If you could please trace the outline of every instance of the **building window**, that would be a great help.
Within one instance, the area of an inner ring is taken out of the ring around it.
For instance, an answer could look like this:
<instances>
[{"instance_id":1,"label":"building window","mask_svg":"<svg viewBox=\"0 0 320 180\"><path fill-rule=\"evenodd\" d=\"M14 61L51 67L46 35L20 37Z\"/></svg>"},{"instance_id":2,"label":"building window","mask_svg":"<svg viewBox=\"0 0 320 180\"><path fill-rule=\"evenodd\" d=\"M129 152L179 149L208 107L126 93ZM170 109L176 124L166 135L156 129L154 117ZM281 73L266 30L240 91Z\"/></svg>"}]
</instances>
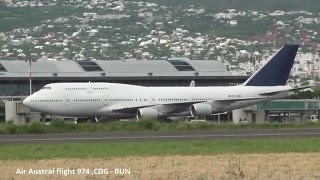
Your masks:
<instances>
[{"instance_id":1,"label":"building window","mask_svg":"<svg viewBox=\"0 0 320 180\"><path fill-rule=\"evenodd\" d=\"M75 61L84 69L82 70L89 71L103 71L100 66L99 66L93 61ZM102 72L101 75L103 76Z\"/></svg>"},{"instance_id":2,"label":"building window","mask_svg":"<svg viewBox=\"0 0 320 180\"><path fill-rule=\"evenodd\" d=\"M178 71L195 71L195 69L188 63L182 60L168 60L168 62L172 64Z\"/></svg>"}]
</instances>

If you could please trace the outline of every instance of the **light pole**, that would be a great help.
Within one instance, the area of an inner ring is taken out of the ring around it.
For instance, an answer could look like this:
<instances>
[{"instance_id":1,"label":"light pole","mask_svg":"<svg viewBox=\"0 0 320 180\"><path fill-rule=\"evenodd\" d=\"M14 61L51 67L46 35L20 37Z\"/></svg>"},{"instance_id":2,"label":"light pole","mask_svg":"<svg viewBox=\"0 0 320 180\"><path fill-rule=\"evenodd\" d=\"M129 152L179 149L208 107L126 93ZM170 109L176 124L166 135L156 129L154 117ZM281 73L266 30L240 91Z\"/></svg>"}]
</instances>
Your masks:
<instances>
[{"instance_id":1,"label":"light pole","mask_svg":"<svg viewBox=\"0 0 320 180\"><path fill-rule=\"evenodd\" d=\"M31 64L32 66L32 61L29 57L28 62L29 60L29 92L31 96L32 94L32 69Z\"/></svg>"},{"instance_id":2,"label":"light pole","mask_svg":"<svg viewBox=\"0 0 320 180\"><path fill-rule=\"evenodd\" d=\"M28 58L26 61L30 62L28 63L29 67L29 94L32 95L32 61L36 61L31 59L33 58L29 57Z\"/></svg>"}]
</instances>

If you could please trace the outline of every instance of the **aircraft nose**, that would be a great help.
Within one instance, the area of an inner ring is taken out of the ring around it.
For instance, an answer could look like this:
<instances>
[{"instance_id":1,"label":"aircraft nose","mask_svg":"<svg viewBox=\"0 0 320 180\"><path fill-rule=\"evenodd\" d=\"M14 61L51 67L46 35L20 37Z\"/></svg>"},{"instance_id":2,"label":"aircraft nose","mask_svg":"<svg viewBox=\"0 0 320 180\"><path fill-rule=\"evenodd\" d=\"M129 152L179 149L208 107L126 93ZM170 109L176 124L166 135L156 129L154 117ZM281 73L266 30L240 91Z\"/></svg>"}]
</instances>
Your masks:
<instances>
[{"instance_id":1,"label":"aircraft nose","mask_svg":"<svg viewBox=\"0 0 320 180\"><path fill-rule=\"evenodd\" d=\"M30 96L28 97L27 98L23 100L23 104L28 107L31 105L31 101Z\"/></svg>"}]
</instances>

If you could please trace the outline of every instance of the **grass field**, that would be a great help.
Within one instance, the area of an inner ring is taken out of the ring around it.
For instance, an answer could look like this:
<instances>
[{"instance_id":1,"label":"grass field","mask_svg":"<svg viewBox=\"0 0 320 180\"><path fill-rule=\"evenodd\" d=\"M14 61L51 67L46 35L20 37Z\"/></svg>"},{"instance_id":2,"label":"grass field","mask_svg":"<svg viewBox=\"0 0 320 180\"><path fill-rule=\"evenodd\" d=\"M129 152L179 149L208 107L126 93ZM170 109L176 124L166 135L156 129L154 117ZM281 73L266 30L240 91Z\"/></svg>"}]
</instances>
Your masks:
<instances>
[{"instance_id":1,"label":"grass field","mask_svg":"<svg viewBox=\"0 0 320 180\"><path fill-rule=\"evenodd\" d=\"M288 179L315 180L320 178L320 157L319 153L274 153L272 154L228 154L206 155L189 155L159 156L141 157L137 156L117 157L105 159L101 158L79 159L63 159L41 160L25 160L21 161L15 160L0 161L0 165L1 179L27 179L38 180L49 179L76 180L89 179L93 180L108 179L128 179L133 180L140 179L142 180L147 179L168 180L166 179L184 180L188 179L193 180L217 179L228 180L244 179L253 180L275 179L280 180ZM17 168L30 169L50 169L55 168L74 169L85 168L90 170L89 174L64 175L55 173L54 175L37 175L23 174L25 175L16 174ZM123 168L130 169L130 174L123 174L118 175L114 173L104 174L91 174L95 168L107 168L111 171L117 168Z\"/></svg>"},{"instance_id":2,"label":"grass field","mask_svg":"<svg viewBox=\"0 0 320 180\"><path fill-rule=\"evenodd\" d=\"M189 140L178 141L174 140L170 141L150 141L128 142L115 142L93 143L68 143L46 144L36 144L2 145L0 153L0 160L14 160L43 159L70 158L107 158L133 156L160 156L183 155L203 155L226 154L265 153L278 153L297 152L301 153L308 152L320 152L320 138L280 138L278 139L248 139L244 140L240 139L202 140Z\"/></svg>"},{"instance_id":3,"label":"grass field","mask_svg":"<svg viewBox=\"0 0 320 180\"><path fill-rule=\"evenodd\" d=\"M243 124L239 125L229 124L219 125L208 122L189 123L187 122L176 122L172 123L155 121L141 121L137 122L133 121L129 122L125 122L117 121L105 123L86 123L76 124L63 121L58 119L53 121L50 125L46 125L41 123L33 123L25 125L15 125L11 123L4 123L0 124L0 134L24 134L31 133L35 134L52 133L68 133L91 132L126 132L149 131L185 131L202 130L217 131L231 129L273 129L296 128L320 128L320 123L288 124Z\"/></svg>"},{"instance_id":4,"label":"grass field","mask_svg":"<svg viewBox=\"0 0 320 180\"><path fill-rule=\"evenodd\" d=\"M0 154L0 166L1 178L6 179L73 179L77 180L82 179L294 179L320 179L320 138L268 138L254 139L180 140L164 140L128 142L124 141L114 142L69 143L41 144L2 144ZM37 123L22 126L18 126L8 123L0 125L0 133L9 134L38 133L41 137L41 133L86 132L151 131L191 131L196 130L217 131L231 129L253 129L318 128L320 124L286 124L252 125L218 125L203 123L192 124L183 122L173 123L166 123L154 121L126 122L115 122L99 124L72 124L61 121L54 121L50 126ZM73 175L49 174L33 175L16 173L18 168L29 169L50 169L54 168L75 169L89 169L91 173L97 168L108 168L109 170L127 168L131 169L131 174L121 175L113 174L79 174Z\"/></svg>"},{"instance_id":5,"label":"grass field","mask_svg":"<svg viewBox=\"0 0 320 180\"><path fill-rule=\"evenodd\" d=\"M251 139L247 140L233 139L219 140L165 141L114 142L96 143L72 143L42 144L1 145L0 158L0 165L1 179L32 179L36 180L47 179L72 179L76 180L83 179L320 179L320 138L280 138L278 139ZM60 168L76 170L85 169L91 172L83 174L64 175L56 173L54 174L17 174L17 169L31 170L54 169ZM130 174L117 174L111 172L117 169L130 169ZM107 169L109 170L110 174L97 174L93 173L95 169Z\"/></svg>"}]
</instances>

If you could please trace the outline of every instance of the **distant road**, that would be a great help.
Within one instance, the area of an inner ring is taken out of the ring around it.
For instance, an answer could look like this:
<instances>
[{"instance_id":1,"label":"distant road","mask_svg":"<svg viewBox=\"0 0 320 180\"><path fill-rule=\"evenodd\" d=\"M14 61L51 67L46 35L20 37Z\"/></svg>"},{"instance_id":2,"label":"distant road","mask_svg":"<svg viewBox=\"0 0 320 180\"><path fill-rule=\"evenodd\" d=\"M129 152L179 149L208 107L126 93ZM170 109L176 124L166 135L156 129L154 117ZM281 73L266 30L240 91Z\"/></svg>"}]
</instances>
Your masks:
<instances>
[{"instance_id":1,"label":"distant road","mask_svg":"<svg viewBox=\"0 0 320 180\"><path fill-rule=\"evenodd\" d=\"M4 135L0 135L0 144L10 144L33 143L46 143L69 142L115 142L122 141L126 142L133 141L143 141L166 140L179 140L202 139L224 139L237 138L241 139L260 138L273 138L296 137L320 137L320 128L316 129L283 129L253 130L249 130L245 129L241 130L232 130L210 131L195 131L173 132L116 132L94 133L77 133L43 134L24 134Z\"/></svg>"}]
</instances>

